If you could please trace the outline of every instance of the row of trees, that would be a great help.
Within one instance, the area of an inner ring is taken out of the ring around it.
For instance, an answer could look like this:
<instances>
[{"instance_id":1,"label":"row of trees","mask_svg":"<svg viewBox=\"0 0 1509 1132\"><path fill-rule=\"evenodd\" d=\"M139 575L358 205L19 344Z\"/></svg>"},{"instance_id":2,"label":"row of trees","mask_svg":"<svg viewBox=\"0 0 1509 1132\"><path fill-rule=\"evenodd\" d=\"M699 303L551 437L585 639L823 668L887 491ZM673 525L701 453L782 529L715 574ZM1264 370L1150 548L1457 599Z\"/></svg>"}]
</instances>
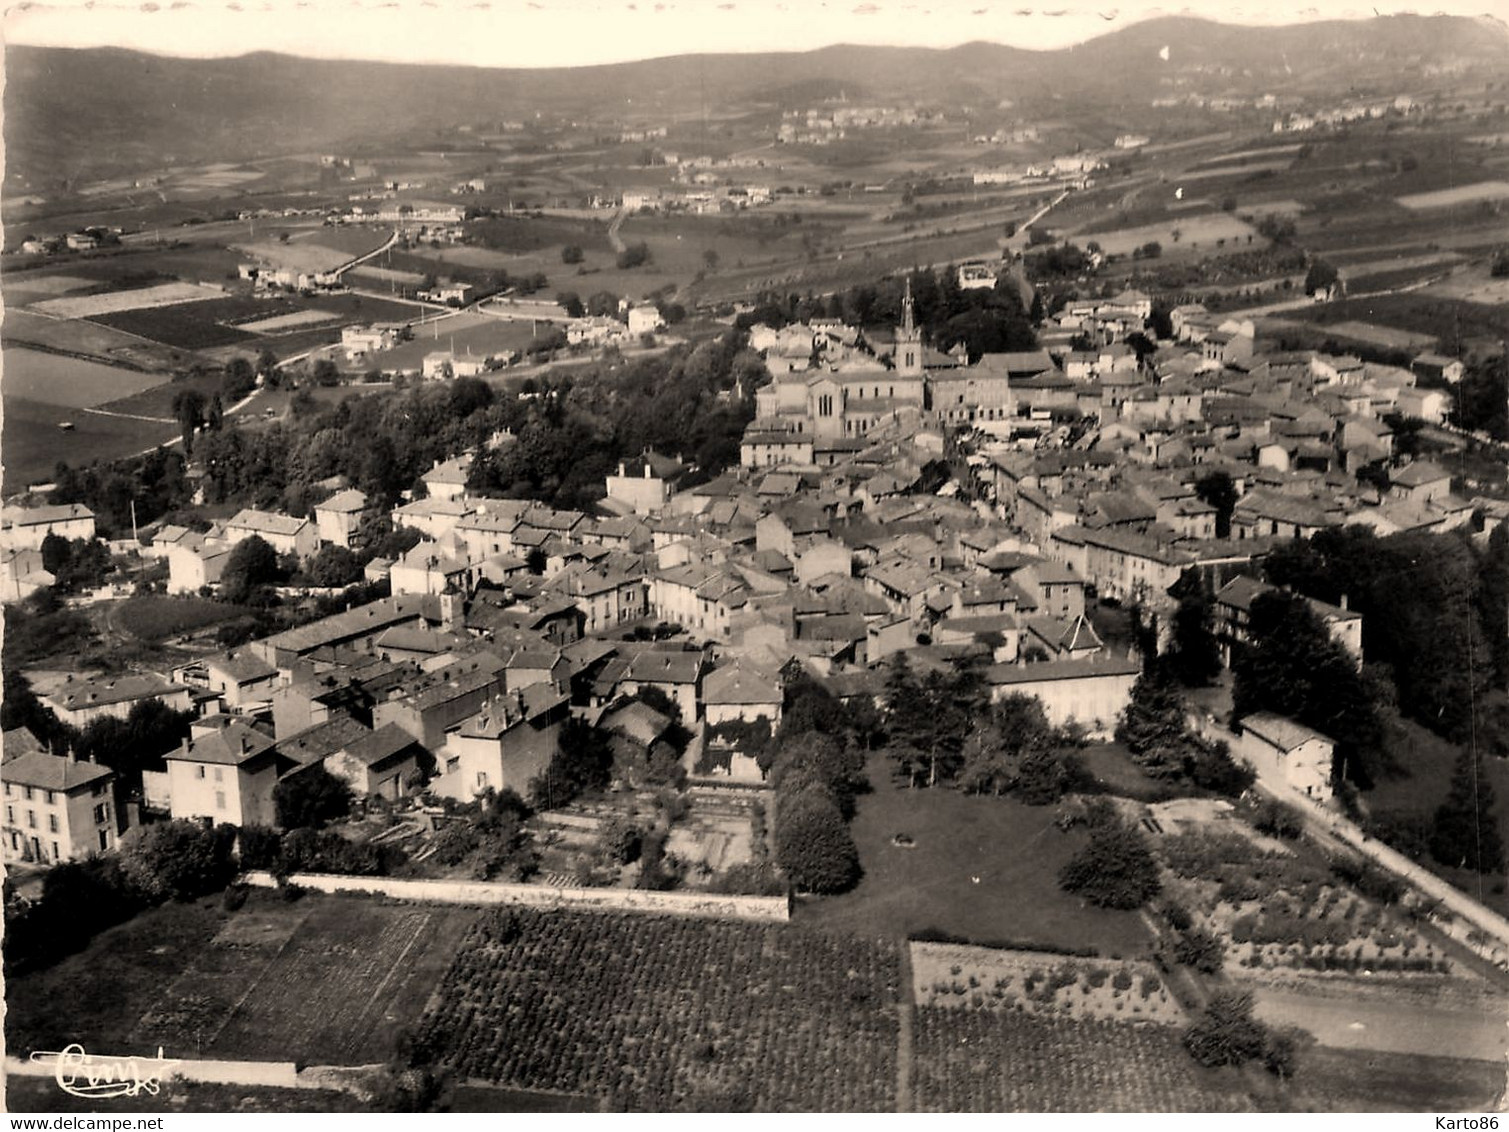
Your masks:
<instances>
[{"instance_id":1,"label":"row of trees","mask_svg":"<svg viewBox=\"0 0 1509 1132\"><path fill-rule=\"evenodd\" d=\"M948 671L934 669L919 677L902 656L897 657L887 676L886 752L898 777L912 786L954 786L969 793L1012 794L1031 804L1050 804L1074 786L1082 774L1072 752L1079 738L1051 727L1037 698L1012 694L993 704L980 667L970 664Z\"/></svg>"}]
</instances>

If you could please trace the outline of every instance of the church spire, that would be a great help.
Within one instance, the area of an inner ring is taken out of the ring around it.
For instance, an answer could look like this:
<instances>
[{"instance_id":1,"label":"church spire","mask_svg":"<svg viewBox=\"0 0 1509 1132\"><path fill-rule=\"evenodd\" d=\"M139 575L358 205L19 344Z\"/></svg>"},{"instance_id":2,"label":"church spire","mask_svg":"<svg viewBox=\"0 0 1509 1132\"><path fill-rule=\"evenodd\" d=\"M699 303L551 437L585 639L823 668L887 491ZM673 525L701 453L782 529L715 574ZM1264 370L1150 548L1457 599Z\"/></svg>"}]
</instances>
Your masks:
<instances>
[{"instance_id":1,"label":"church spire","mask_svg":"<svg viewBox=\"0 0 1509 1132\"><path fill-rule=\"evenodd\" d=\"M903 319L902 330L904 335L911 337L914 332L914 314L910 283L910 275L905 278L905 284L903 304Z\"/></svg>"},{"instance_id":2,"label":"church spire","mask_svg":"<svg viewBox=\"0 0 1509 1132\"><path fill-rule=\"evenodd\" d=\"M906 376L919 377L923 376L923 363L921 333L916 329L909 274L905 281L902 324L897 330L897 344L894 357L898 373Z\"/></svg>"}]
</instances>

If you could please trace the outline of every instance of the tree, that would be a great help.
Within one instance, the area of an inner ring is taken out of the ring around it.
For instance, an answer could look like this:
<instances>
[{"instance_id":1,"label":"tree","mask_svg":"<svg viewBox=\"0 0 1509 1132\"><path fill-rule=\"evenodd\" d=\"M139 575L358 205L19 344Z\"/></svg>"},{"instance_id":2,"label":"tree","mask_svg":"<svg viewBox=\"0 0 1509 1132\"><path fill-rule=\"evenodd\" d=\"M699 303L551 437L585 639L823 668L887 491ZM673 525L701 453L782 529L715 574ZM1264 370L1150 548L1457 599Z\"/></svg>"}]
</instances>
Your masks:
<instances>
[{"instance_id":1,"label":"tree","mask_svg":"<svg viewBox=\"0 0 1509 1132\"><path fill-rule=\"evenodd\" d=\"M1089 842L1067 862L1060 873L1059 882L1064 890L1076 893L1099 907L1128 910L1138 908L1161 890L1159 868L1142 835L1136 828L1122 821L1108 803L1101 803L1091 811Z\"/></svg>"},{"instance_id":2,"label":"tree","mask_svg":"<svg viewBox=\"0 0 1509 1132\"><path fill-rule=\"evenodd\" d=\"M235 544L227 558L221 577L221 591L226 600L236 603L245 602L258 588L276 583L280 577L277 553L261 536L252 535Z\"/></svg>"},{"instance_id":3,"label":"tree","mask_svg":"<svg viewBox=\"0 0 1509 1132\"><path fill-rule=\"evenodd\" d=\"M564 311L567 317L575 319L584 316L585 308L579 295L573 291L565 291L557 294L555 301Z\"/></svg>"},{"instance_id":4,"label":"tree","mask_svg":"<svg viewBox=\"0 0 1509 1132\"><path fill-rule=\"evenodd\" d=\"M206 403L203 394L194 389L187 389L176 391L171 403L172 411L181 428L185 455L191 455L193 446L194 434L201 424Z\"/></svg>"},{"instance_id":5,"label":"tree","mask_svg":"<svg viewBox=\"0 0 1509 1132\"><path fill-rule=\"evenodd\" d=\"M1200 1018L1184 1034L1184 1044L1196 1061L1205 1067L1236 1066L1263 1056L1268 1044L1268 1030L1252 1016L1253 999L1250 993L1227 991L1213 995Z\"/></svg>"},{"instance_id":6,"label":"tree","mask_svg":"<svg viewBox=\"0 0 1509 1132\"><path fill-rule=\"evenodd\" d=\"M863 752L847 745L841 737L814 731L793 732L783 726L781 738L773 759L770 777L771 786L784 796L810 789L822 790L832 798L846 821L854 813L855 796L868 789Z\"/></svg>"},{"instance_id":7,"label":"tree","mask_svg":"<svg viewBox=\"0 0 1509 1132\"><path fill-rule=\"evenodd\" d=\"M328 822L348 817L354 798L349 783L326 770L321 763L285 776L277 783L273 792L277 824L286 830L323 828Z\"/></svg>"},{"instance_id":8,"label":"tree","mask_svg":"<svg viewBox=\"0 0 1509 1132\"><path fill-rule=\"evenodd\" d=\"M314 365L311 376L315 384L321 387L332 387L340 384L341 376L336 364L330 358L321 358Z\"/></svg>"},{"instance_id":9,"label":"tree","mask_svg":"<svg viewBox=\"0 0 1509 1132\"><path fill-rule=\"evenodd\" d=\"M1312 295L1318 291L1328 290L1339 282L1339 273L1337 269L1326 261L1317 258L1313 260L1307 272L1304 284L1304 290L1307 295Z\"/></svg>"},{"instance_id":10,"label":"tree","mask_svg":"<svg viewBox=\"0 0 1509 1132\"><path fill-rule=\"evenodd\" d=\"M1055 736L1038 698L1013 693L995 704L984 724L975 728L965 741L959 783L966 792L999 794L1023 786L1023 773L1029 773L1032 799L1024 799L1040 804L1056 800L1060 793L1054 769L1059 765L1052 752ZM1040 803L1036 800L1045 793L1052 793Z\"/></svg>"},{"instance_id":11,"label":"tree","mask_svg":"<svg viewBox=\"0 0 1509 1132\"><path fill-rule=\"evenodd\" d=\"M123 840L119 853L121 868L132 884L152 901L169 899L192 900L223 888L234 875L235 867L231 854L235 828L226 825L210 829L196 822L176 820L140 827Z\"/></svg>"},{"instance_id":12,"label":"tree","mask_svg":"<svg viewBox=\"0 0 1509 1132\"><path fill-rule=\"evenodd\" d=\"M617 267L621 270L631 269L650 264L653 260L653 256L646 242L640 241L625 248L618 256L616 261Z\"/></svg>"},{"instance_id":13,"label":"tree","mask_svg":"<svg viewBox=\"0 0 1509 1132\"><path fill-rule=\"evenodd\" d=\"M1458 385L1452 419L1459 427L1472 431L1483 431L1497 441L1509 440L1509 356L1499 353L1466 368L1462 379Z\"/></svg>"},{"instance_id":14,"label":"tree","mask_svg":"<svg viewBox=\"0 0 1509 1132\"><path fill-rule=\"evenodd\" d=\"M1250 641L1236 653L1233 666L1233 712L1239 718L1259 710L1285 716L1336 740L1336 760L1359 785L1371 785L1379 770L1384 726L1373 697L1353 657L1333 639L1308 602L1297 594L1275 591L1259 595L1252 604L1248 628Z\"/></svg>"},{"instance_id":15,"label":"tree","mask_svg":"<svg viewBox=\"0 0 1509 1132\"><path fill-rule=\"evenodd\" d=\"M592 317L614 316L618 313L619 300L617 296L611 292L604 290L591 294L586 302L586 313Z\"/></svg>"},{"instance_id":16,"label":"tree","mask_svg":"<svg viewBox=\"0 0 1509 1132\"><path fill-rule=\"evenodd\" d=\"M857 850L838 806L826 791L810 788L779 799L775 829L776 858L793 885L803 890L818 893L834 893L847 890L861 875Z\"/></svg>"},{"instance_id":17,"label":"tree","mask_svg":"<svg viewBox=\"0 0 1509 1132\"><path fill-rule=\"evenodd\" d=\"M1470 749L1464 748L1457 760L1446 799L1437 810L1430 839L1430 854L1443 865L1454 868L1463 868L1480 873L1497 873L1504 869L1504 851L1496 816L1492 787L1481 761Z\"/></svg>"},{"instance_id":18,"label":"tree","mask_svg":"<svg viewBox=\"0 0 1509 1132\"><path fill-rule=\"evenodd\" d=\"M1187 687L1203 687L1209 685L1221 671L1220 653L1214 634L1212 604L1198 571L1192 568L1185 572L1169 591L1179 602L1174 614L1172 642L1168 659L1173 674Z\"/></svg>"},{"instance_id":19,"label":"tree","mask_svg":"<svg viewBox=\"0 0 1509 1132\"><path fill-rule=\"evenodd\" d=\"M1140 675L1133 687L1129 702L1120 719L1115 734L1117 741L1125 745L1135 761L1155 777L1175 777L1180 773L1186 741L1185 707L1177 687L1164 666L1158 665Z\"/></svg>"},{"instance_id":20,"label":"tree","mask_svg":"<svg viewBox=\"0 0 1509 1132\"><path fill-rule=\"evenodd\" d=\"M1220 972L1224 962L1225 946L1216 935L1196 929L1180 933L1174 942L1174 956L1176 961L1203 974L1214 975Z\"/></svg>"},{"instance_id":21,"label":"tree","mask_svg":"<svg viewBox=\"0 0 1509 1132\"><path fill-rule=\"evenodd\" d=\"M545 809L564 806L582 794L605 789L612 779L613 755L607 736L581 719L572 716L563 724L557 743L557 748L544 774L530 784L530 795L535 805Z\"/></svg>"},{"instance_id":22,"label":"tree","mask_svg":"<svg viewBox=\"0 0 1509 1132\"><path fill-rule=\"evenodd\" d=\"M1200 478L1195 485L1196 494L1203 501L1216 509L1216 538L1226 538L1230 536L1232 514L1239 497L1235 484L1230 475L1223 471L1213 471Z\"/></svg>"},{"instance_id":23,"label":"tree","mask_svg":"<svg viewBox=\"0 0 1509 1132\"><path fill-rule=\"evenodd\" d=\"M306 572L312 583L317 586L333 588L346 586L361 580L363 576L362 562L351 550L335 544L328 544L320 549L310 562Z\"/></svg>"},{"instance_id":24,"label":"tree","mask_svg":"<svg viewBox=\"0 0 1509 1132\"><path fill-rule=\"evenodd\" d=\"M253 368L252 362L242 356L236 356L226 364L222 378L221 391L226 399L233 404L247 396L255 387L256 372ZM260 356L257 363L262 364L264 359ZM273 358L272 367L276 364ZM264 354L270 353L264 350Z\"/></svg>"},{"instance_id":25,"label":"tree","mask_svg":"<svg viewBox=\"0 0 1509 1132\"><path fill-rule=\"evenodd\" d=\"M561 259L564 264L573 265L582 263L584 259L584 254L583 250L579 245L569 244L563 247L561 251Z\"/></svg>"}]
</instances>

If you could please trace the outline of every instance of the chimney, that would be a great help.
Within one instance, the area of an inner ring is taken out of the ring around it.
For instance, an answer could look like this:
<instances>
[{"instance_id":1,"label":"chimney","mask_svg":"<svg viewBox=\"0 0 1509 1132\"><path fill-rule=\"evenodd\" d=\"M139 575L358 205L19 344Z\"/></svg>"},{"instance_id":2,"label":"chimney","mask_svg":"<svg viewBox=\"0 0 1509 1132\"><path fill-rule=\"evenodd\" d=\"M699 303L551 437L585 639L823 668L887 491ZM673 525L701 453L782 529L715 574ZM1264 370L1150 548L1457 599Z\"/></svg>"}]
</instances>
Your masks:
<instances>
[{"instance_id":1,"label":"chimney","mask_svg":"<svg viewBox=\"0 0 1509 1132\"><path fill-rule=\"evenodd\" d=\"M1347 594L1343 593L1340 597L1339 605L1342 610L1345 611L1349 610L1349 599Z\"/></svg>"}]
</instances>

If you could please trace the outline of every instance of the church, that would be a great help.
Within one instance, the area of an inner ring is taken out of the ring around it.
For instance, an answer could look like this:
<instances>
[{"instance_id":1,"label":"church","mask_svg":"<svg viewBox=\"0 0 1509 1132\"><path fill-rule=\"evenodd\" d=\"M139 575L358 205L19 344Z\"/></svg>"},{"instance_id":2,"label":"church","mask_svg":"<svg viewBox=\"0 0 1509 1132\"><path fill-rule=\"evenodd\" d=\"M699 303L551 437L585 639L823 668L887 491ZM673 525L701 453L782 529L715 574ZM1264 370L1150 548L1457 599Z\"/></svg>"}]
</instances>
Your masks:
<instances>
[{"instance_id":1,"label":"church","mask_svg":"<svg viewBox=\"0 0 1509 1132\"><path fill-rule=\"evenodd\" d=\"M873 357L847 357L827 365L815 349L812 368L776 375L770 383L756 390L756 419L750 426L745 440L760 438L760 451L743 462L757 466L806 461L800 455L816 450L819 464L830 462L819 455L861 448L868 433L897 412L909 409L932 415L938 423L951 426L1007 424L1014 413L1007 370L991 365L989 354L973 367L951 366L932 372L926 365L921 330L915 324L913 304L908 280L890 368Z\"/></svg>"}]
</instances>

